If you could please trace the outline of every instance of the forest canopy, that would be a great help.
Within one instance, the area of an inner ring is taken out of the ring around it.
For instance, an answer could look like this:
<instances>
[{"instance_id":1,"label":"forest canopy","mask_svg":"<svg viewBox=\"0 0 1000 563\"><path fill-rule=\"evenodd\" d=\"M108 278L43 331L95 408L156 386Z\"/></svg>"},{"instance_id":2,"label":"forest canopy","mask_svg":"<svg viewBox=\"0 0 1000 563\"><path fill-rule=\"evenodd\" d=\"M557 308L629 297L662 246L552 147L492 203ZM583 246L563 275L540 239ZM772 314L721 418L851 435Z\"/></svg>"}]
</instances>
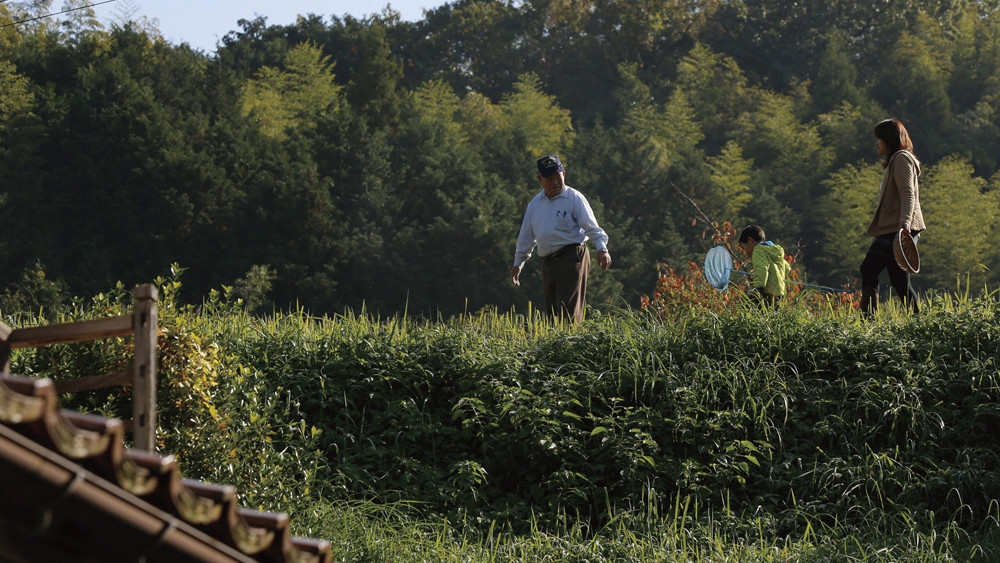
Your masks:
<instances>
[{"instance_id":1,"label":"forest canopy","mask_svg":"<svg viewBox=\"0 0 1000 563\"><path fill-rule=\"evenodd\" d=\"M919 190L928 228L921 238L922 272L913 279L918 291L952 291L959 280L976 289L1000 281L997 235L1000 174L1000 6L996 1L934 0L896 2L732 0L632 2L459 0L428 11L420 21L405 22L391 9L364 19L303 14L293 26L269 25L266 19L240 20L211 54L167 42L149 20L121 17L105 26L86 8L48 19L52 2L0 2L0 297L9 306L57 308L73 295L95 294L119 282L136 285L183 268L185 290L193 301L223 286L261 311L300 305L317 314L362 309L383 314L451 315L487 307L524 309L537 300L539 265L528 261L522 290L506 280L523 208L539 188L532 167L537 156L558 152L567 168L567 183L587 194L610 240L615 266L592 277L589 302L596 307L633 306L654 286L659 265L684 268L710 248L712 223L759 224L792 255L805 278L836 286L855 284L881 175L871 127L891 115L907 124L923 167Z\"/></svg>"}]
</instances>

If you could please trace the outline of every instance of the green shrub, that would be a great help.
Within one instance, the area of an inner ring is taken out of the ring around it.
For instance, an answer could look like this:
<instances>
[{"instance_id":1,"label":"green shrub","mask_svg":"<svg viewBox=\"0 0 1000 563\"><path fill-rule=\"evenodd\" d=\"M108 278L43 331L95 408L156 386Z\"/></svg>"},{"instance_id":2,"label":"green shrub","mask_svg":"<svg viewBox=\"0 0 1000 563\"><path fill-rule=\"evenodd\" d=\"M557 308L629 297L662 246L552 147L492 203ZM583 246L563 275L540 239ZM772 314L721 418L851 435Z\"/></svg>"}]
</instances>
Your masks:
<instances>
[{"instance_id":1,"label":"green shrub","mask_svg":"<svg viewBox=\"0 0 1000 563\"><path fill-rule=\"evenodd\" d=\"M1000 482L993 478L1000 448L994 438L1000 428L1000 308L993 293L974 299L930 299L917 318L886 308L870 323L842 310L816 311L813 306L766 311L738 306L665 321L646 312L622 311L593 318L581 326L550 324L536 317L492 312L446 320L376 319L363 312L316 319L301 311L256 318L228 293L214 293L197 308L176 303L177 280L162 280L160 359L160 443L162 452L177 455L187 476L237 486L247 507L306 513L301 526L325 530L326 507L368 501L424 522L448 522L449 532L482 537L498 525L511 534L579 530L594 542L631 515L667 515L682 498L702 511L691 526L705 525L707 514L734 536L707 535L704 554L755 535L765 544L820 533L834 544L804 540L819 552L846 553L850 538L898 537L901 542L943 541L968 549L994 534L1000 503ZM14 371L58 377L118 366L129 353L127 340L18 352ZM109 414L128 414L127 392L68 399L68 405ZM127 311L127 295L119 289L78 311L81 317Z\"/></svg>"}]
</instances>

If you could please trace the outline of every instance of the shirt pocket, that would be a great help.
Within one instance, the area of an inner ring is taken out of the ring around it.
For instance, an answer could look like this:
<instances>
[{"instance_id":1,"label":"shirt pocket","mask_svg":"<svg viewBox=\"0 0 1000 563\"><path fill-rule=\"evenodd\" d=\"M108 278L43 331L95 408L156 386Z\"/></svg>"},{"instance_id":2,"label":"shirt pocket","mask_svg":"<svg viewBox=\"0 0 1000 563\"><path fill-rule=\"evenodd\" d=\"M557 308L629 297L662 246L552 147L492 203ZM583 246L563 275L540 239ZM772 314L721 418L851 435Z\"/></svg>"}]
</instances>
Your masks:
<instances>
[{"instance_id":1,"label":"shirt pocket","mask_svg":"<svg viewBox=\"0 0 1000 563\"><path fill-rule=\"evenodd\" d=\"M570 213L567 211L558 211L557 213L556 228L560 231L569 233L574 232L579 229L578 228Z\"/></svg>"}]
</instances>

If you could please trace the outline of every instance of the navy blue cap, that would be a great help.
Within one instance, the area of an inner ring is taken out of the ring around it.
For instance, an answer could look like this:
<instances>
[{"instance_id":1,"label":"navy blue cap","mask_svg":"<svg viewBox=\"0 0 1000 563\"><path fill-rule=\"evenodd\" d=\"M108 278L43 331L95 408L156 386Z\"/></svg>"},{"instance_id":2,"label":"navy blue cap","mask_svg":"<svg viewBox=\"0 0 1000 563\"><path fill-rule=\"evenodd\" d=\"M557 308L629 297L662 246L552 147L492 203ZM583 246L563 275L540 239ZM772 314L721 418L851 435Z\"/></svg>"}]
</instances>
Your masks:
<instances>
[{"instance_id":1,"label":"navy blue cap","mask_svg":"<svg viewBox=\"0 0 1000 563\"><path fill-rule=\"evenodd\" d=\"M557 154L552 154L541 158L537 161L537 165L539 173L543 178L547 178L559 172L564 172L565 170Z\"/></svg>"}]
</instances>

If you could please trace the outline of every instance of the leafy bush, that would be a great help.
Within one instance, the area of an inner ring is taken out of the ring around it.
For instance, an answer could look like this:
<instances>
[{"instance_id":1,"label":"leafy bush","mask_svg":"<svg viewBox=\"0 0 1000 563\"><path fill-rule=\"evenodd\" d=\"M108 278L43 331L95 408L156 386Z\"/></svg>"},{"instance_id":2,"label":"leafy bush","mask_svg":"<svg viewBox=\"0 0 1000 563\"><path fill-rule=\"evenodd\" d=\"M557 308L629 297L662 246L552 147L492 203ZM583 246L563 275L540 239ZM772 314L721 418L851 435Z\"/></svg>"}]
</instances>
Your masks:
<instances>
[{"instance_id":1,"label":"leafy bush","mask_svg":"<svg viewBox=\"0 0 1000 563\"><path fill-rule=\"evenodd\" d=\"M714 518L728 515L732 532L742 538L767 514L769 539L822 530L854 530L865 537L914 534L987 534L997 521L1000 485L992 476L1000 450L992 438L1000 430L999 309L996 293L973 299L932 297L915 318L886 307L872 323L835 308L822 314L796 301L775 312L737 306L664 320L646 310L594 316L582 326L551 324L539 318L489 312L436 322L373 318L364 312L315 319L300 311L263 318L251 316L233 295L214 293L198 308L176 304L173 282L161 279L160 440L162 451L178 455L188 476L236 485L248 507L305 512L302 525L324 530L322 505L366 500L432 520L444 518L462 533L484 534L497 524L515 534L558 529L606 530L628 514L669 514L683 498ZM57 376L98 366L117 366L129 353L127 343L112 339L104 344L18 351L14 372ZM128 415L127 392L94 399L66 398L73 407ZM124 291L97 299L83 317L123 309Z\"/></svg>"}]
</instances>

